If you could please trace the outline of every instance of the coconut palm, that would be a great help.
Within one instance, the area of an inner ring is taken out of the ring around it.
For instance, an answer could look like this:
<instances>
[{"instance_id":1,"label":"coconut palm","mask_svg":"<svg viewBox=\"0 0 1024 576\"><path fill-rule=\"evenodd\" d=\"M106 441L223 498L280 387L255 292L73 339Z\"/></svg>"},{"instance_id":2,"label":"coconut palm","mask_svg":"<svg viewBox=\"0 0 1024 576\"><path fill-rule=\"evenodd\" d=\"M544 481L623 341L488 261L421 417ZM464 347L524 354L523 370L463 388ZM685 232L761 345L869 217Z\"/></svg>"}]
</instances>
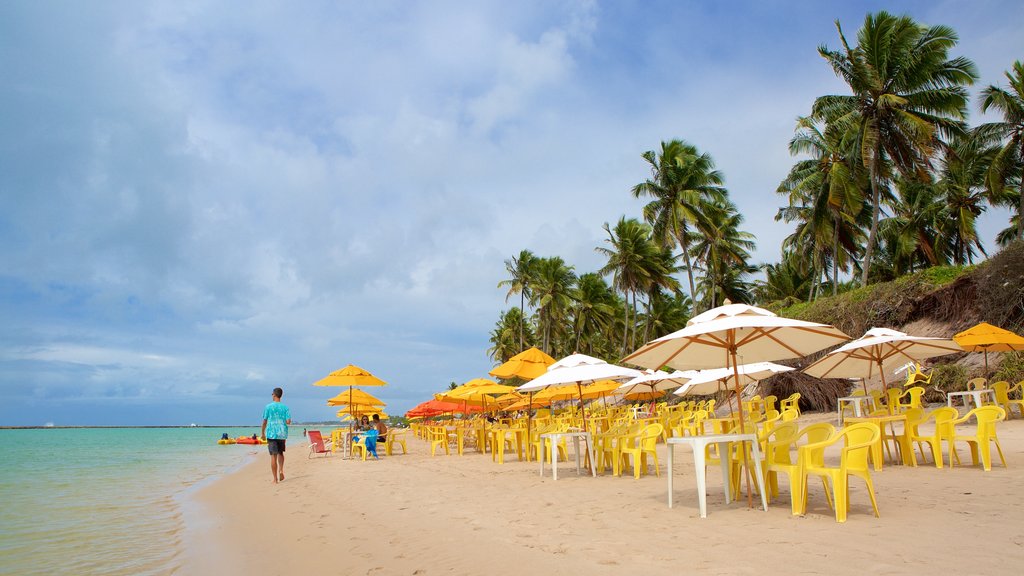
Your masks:
<instances>
[{"instance_id":1,"label":"coconut palm","mask_svg":"<svg viewBox=\"0 0 1024 576\"><path fill-rule=\"evenodd\" d=\"M630 310L636 316L636 294L646 289L652 281L652 264L656 262L659 250L651 240L651 228L635 219L628 219L621 217L613 231L606 222L602 227L609 236L605 241L612 247L596 247L596 251L607 257L607 264L600 270L600 274L612 274L612 287L623 293L626 300L622 346L622 353L625 354L629 346Z\"/></svg>"},{"instance_id":2,"label":"coconut palm","mask_svg":"<svg viewBox=\"0 0 1024 576\"><path fill-rule=\"evenodd\" d=\"M851 131L838 120L825 124L811 117L800 117L797 121L797 130L789 146L791 155L807 154L812 158L797 162L779 186L776 192L788 196L789 206L779 210L775 220L799 221L798 229L786 241L785 249L807 256L811 261L813 285L807 296L811 300L817 295L818 279L825 272L824 264L831 261L833 294L838 284L838 273L841 268L845 271L856 258L860 248L857 220L861 217L865 203L866 175L857 162L850 160L856 156L847 136Z\"/></svg>"},{"instance_id":3,"label":"coconut palm","mask_svg":"<svg viewBox=\"0 0 1024 576\"><path fill-rule=\"evenodd\" d=\"M764 304L780 301L791 303L809 298L811 291L811 283L816 280L804 264L802 255L797 252L788 251L783 253L781 261L777 264L764 264L761 269L764 273L764 279L755 281L754 294L757 302Z\"/></svg>"},{"instance_id":4,"label":"coconut palm","mask_svg":"<svg viewBox=\"0 0 1024 576\"><path fill-rule=\"evenodd\" d=\"M941 195L944 207L935 224L941 235L940 244L948 253L949 259L956 265L972 264L977 253L987 256L977 231L977 218L986 210L987 205L999 203L1006 197L1006 188L997 197L985 185L985 177L998 151L998 147L987 147L978 137L956 138L944 156L939 180L936 185Z\"/></svg>"},{"instance_id":5,"label":"coconut palm","mask_svg":"<svg viewBox=\"0 0 1024 576\"><path fill-rule=\"evenodd\" d=\"M1004 73L1009 83L1009 88L991 85L982 90L981 108L984 113L991 109L1000 112L1004 119L1000 122L986 123L976 128L976 133L986 140L999 142L1002 146L993 159L987 175L987 185L996 194L1002 196L1005 190L1016 188L1016 202L1017 238L1024 238L1024 195L1019 194L1024 166L1024 64L1020 61L1015 61L1011 71Z\"/></svg>"},{"instance_id":6,"label":"coconut palm","mask_svg":"<svg viewBox=\"0 0 1024 576\"><path fill-rule=\"evenodd\" d=\"M839 22L835 22L843 49L833 51L824 46L819 47L819 53L851 90L852 95L830 95L817 98L813 108L815 116L822 119L837 118L857 127L853 132L859 144L858 160L868 171L871 190L872 221L868 237L861 282L867 284L882 206L882 190L896 169L906 178L927 180L933 157L944 139L964 133L968 94L964 86L972 84L977 77L974 64L964 57L948 58L949 51L957 44L957 34L947 26L923 26L906 16L895 16L883 11L867 15L857 37L857 47L850 47Z\"/></svg>"},{"instance_id":7,"label":"coconut palm","mask_svg":"<svg viewBox=\"0 0 1024 576\"><path fill-rule=\"evenodd\" d=\"M947 251L940 244L940 234L941 216L944 212L940 194L937 186L903 179L896 179L897 200L891 203L892 215L880 221L880 235L886 248L880 252L885 254L884 260L888 261L894 275L910 273L919 265L925 267L947 263Z\"/></svg>"},{"instance_id":8,"label":"coconut palm","mask_svg":"<svg viewBox=\"0 0 1024 576\"><path fill-rule=\"evenodd\" d=\"M709 206L708 219L703 231L691 233L692 253L704 271L704 303L709 304L708 308L714 308L721 303L720 294L737 302L750 302L749 287L741 287L741 278L743 273L750 273L757 270L746 263L750 257L750 251L755 248L754 236L739 229L743 221L743 217L729 201L723 201ZM742 298L732 298L740 292L744 292ZM732 273L741 270L739 276Z\"/></svg>"},{"instance_id":9,"label":"coconut palm","mask_svg":"<svg viewBox=\"0 0 1024 576\"><path fill-rule=\"evenodd\" d=\"M643 218L652 226L654 239L662 246L679 246L683 255L688 277L691 297L695 290L692 266L690 259L687 232L695 227L699 227L704 220L705 208L708 202L723 199L726 194L721 173L714 169L714 162L708 154L702 154L692 145L680 140L673 140L669 142L662 142L660 152L648 151L641 155L650 166L652 177L633 187L632 192L635 197L649 196L654 199L643 208Z\"/></svg>"},{"instance_id":10,"label":"coconut palm","mask_svg":"<svg viewBox=\"0 0 1024 576\"><path fill-rule=\"evenodd\" d=\"M537 310L539 328L542 340L542 349L550 353L555 351L551 346L553 338L563 339L566 323L572 304L572 297L577 279L572 266L567 265L561 257L538 258L533 265L531 303Z\"/></svg>"},{"instance_id":11,"label":"coconut palm","mask_svg":"<svg viewBox=\"0 0 1024 576\"><path fill-rule=\"evenodd\" d=\"M508 286L509 290L506 296L506 303L513 294L519 293L521 299L520 310L521 316L525 317L525 302L530 295L531 274L537 259L530 250L522 250L518 257L514 257L510 260L505 260L505 267L511 277L498 283L498 288ZM525 349L525 343L524 332L521 327L519 333L519 345L520 351Z\"/></svg>"},{"instance_id":12,"label":"coconut palm","mask_svg":"<svg viewBox=\"0 0 1024 576\"><path fill-rule=\"evenodd\" d=\"M584 352L593 356L596 336L607 331L613 325L616 311L616 298L602 276L595 273L586 273L579 277L575 293L573 311L573 320L575 339L575 351Z\"/></svg>"},{"instance_id":13,"label":"coconut palm","mask_svg":"<svg viewBox=\"0 0 1024 576\"><path fill-rule=\"evenodd\" d=\"M526 318L523 317L521 309L512 308L502 313L490 335L490 341L492 345L487 351L490 358L501 364L523 350L523 346L519 339L524 332L528 337L527 342L533 342L532 331Z\"/></svg>"}]
</instances>

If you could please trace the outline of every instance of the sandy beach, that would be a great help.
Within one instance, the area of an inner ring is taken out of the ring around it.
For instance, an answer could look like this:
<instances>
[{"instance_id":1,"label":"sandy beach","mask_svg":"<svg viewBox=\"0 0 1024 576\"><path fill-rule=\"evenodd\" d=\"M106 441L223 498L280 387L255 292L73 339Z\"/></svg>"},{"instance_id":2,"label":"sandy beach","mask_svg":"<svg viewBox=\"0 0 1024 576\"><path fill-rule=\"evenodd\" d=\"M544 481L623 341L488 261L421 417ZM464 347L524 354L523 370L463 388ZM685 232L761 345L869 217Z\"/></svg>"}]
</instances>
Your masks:
<instances>
[{"instance_id":1,"label":"sandy beach","mask_svg":"<svg viewBox=\"0 0 1024 576\"><path fill-rule=\"evenodd\" d=\"M658 444L662 476L579 476L564 462L557 481L539 476L536 462L518 462L514 456L502 466L472 449L464 455L430 457L428 443L408 435L409 452L366 462L338 457L307 459L304 438L290 439L285 482L273 485L266 456L196 493L196 517L190 521L182 574L492 574L784 574L1018 574L1024 559L1024 419L1000 423L998 434L1010 468L994 463L991 473L969 466L937 469L930 463L912 467L888 465L873 474L881 517L874 518L863 482L852 479L849 521L839 525L828 507L820 483L812 483L806 516L791 516L787 481L780 479L781 493L766 512L742 502L725 505L718 469L708 469L708 518L699 518L692 454L687 447L675 449L675 507L667 508L666 446ZM799 423L834 420L834 414L808 414ZM969 464L969 452L961 444L960 457Z\"/></svg>"}]
</instances>

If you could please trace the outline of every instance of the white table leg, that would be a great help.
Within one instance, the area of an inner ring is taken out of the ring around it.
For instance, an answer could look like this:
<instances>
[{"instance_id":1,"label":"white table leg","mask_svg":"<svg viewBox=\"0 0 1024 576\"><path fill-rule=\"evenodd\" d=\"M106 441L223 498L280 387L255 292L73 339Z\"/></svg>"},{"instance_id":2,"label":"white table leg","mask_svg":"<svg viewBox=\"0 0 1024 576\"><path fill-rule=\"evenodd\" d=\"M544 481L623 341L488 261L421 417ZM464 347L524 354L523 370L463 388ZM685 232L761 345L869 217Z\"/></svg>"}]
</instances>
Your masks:
<instances>
[{"instance_id":1,"label":"white table leg","mask_svg":"<svg viewBox=\"0 0 1024 576\"><path fill-rule=\"evenodd\" d=\"M540 474L543 478L544 472L545 448L545 440L543 437L539 437L540 446L538 452L538 458L540 462Z\"/></svg>"},{"instance_id":2,"label":"white table leg","mask_svg":"<svg viewBox=\"0 0 1024 576\"><path fill-rule=\"evenodd\" d=\"M731 502L731 448L728 442L718 443L719 458L721 462L721 466L723 477L723 481L725 493L725 503L728 504Z\"/></svg>"},{"instance_id":3,"label":"white table leg","mask_svg":"<svg viewBox=\"0 0 1024 576\"><path fill-rule=\"evenodd\" d=\"M705 444L698 442L694 442L694 458L698 497L699 501L699 509L701 518L706 518L707 514L706 505L706 488L705 465Z\"/></svg>"},{"instance_id":4,"label":"white table leg","mask_svg":"<svg viewBox=\"0 0 1024 576\"><path fill-rule=\"evenodd\" d=\"M596 467L596 454L593 443L593 439L592 435L588 433L586 437L588 451L590 458L590 462L591 466L592 476L596 478L597 474Z\"/></svg>"},{"instance_id":5,"label":"white table leg","mask_svg":"<svg viewBox=\"0 0 1024 576\"><path fill-rule=\"evenodd\" d=\"M553 474L553 480L557 481L557 438L549 438L550 443L548 447L549 457L551 461Z\"/></svg>"},{"instance_id":6,"label":"white table leg","mask_svg":"<svg viewBox=\"0 0 1024 576\"><path fill-rule=\"evenodd\" d=\"M839 426L843 426L843 402L839 400L837 411L837 418Z\"/></svg>"},{"instance_id":7,"label":"white table leg","mask_svg":"<svg viewBox=\"0 0 1024 576\"><path fill-rule=\"evenodd\" d=\"M668 468L667 472L668 480L668 506L671 510L673 506L673 467L674 443L669 443L667 446L667 464Z\"/></svg>"},{"instance_id":8,"label":"white table leg","mask_svg":"<svg viewBox=\"0 0 1024 576\"><path fill-rule=\"evenodd\" d=\"M577 475L579 476L581 472L581 463L580 444L580 440L579 436L573 436L574 442L575 460L576 458Z\"/></svg>"},{"instance_id":9,"label":"white table leg","mask_svg":"<svg viewBox=\"0 0 1024 576\"><path fill-rule=\"evenodd\" d=\"M756 440L752 442L752 452L755 464L755 471L763 508L764 512L768 510L765 489L764 478L762 474L760 449L757 441Z\"/></svg>"}]
</instances>

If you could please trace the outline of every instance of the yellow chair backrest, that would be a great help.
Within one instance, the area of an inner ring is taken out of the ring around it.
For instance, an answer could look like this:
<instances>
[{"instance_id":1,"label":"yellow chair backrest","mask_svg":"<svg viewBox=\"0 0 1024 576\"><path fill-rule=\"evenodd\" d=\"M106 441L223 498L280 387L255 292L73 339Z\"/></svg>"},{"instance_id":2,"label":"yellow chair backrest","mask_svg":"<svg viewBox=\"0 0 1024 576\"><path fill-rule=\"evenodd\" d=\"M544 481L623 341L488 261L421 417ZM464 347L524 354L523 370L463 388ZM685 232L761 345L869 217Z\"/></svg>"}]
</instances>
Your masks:
<instances>
[{"instance_id":1,"label":"yellow chair backrest","mask_svg":"<svg viewBox=\"0 0 1024 576\"><path fill-rule=\"evenodd\" d=\"M1010 403L1009 394L1010 386L1008 382L1004 381L999 381L992 384L991 388L995 391L996 401L1001 404Z\"/></svg>"},{"instance_id":2,"label":"yellow chair backrest","mask_svg":"<svg viewBox=\"0 0 1024 576\"><path fill-rule=\"evenodd\" d=\"M967 390L972 391L984 389L986 385L987 380L984 378L975 378L968 381L967 386Z\"/></svg>"},{"instance_id":3,"label":"yellow chair backrest","mask_svg":"<svg viewBox=\"0 0 1024 576\"><path fill-rule=\"evenodd\" d=\"M843 429L840 434L845 440L845 446L841 455L840 469L868 472L870 450L871 446L877 442L880 436L880 429L876 424L868 422L851 425Z\"/></svg>"}]
</instances>

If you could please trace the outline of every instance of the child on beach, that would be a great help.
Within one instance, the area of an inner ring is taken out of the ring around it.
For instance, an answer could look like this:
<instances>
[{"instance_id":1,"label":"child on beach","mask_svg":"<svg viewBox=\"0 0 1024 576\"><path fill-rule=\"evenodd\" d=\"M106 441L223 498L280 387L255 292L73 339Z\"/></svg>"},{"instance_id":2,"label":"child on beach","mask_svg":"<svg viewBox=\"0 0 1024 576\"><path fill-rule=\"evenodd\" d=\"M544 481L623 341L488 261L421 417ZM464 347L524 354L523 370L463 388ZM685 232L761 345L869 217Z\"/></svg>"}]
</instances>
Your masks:
<instances>
[{"instance_id":1,"label":"child on beach","mask_svg":"<svg viewBox=\"0 0 1024 576\"><path fill-rule=\"evenodd\" d=\"M264 410L260 436L266 438L271 461L271 469L274 483L285 480L283 471L285 446L288 433L288 426L291 422L289 408L280 401L284 391L278 387L273 390L271 403L267 404Z\"/></svg>"}]
</instances>

